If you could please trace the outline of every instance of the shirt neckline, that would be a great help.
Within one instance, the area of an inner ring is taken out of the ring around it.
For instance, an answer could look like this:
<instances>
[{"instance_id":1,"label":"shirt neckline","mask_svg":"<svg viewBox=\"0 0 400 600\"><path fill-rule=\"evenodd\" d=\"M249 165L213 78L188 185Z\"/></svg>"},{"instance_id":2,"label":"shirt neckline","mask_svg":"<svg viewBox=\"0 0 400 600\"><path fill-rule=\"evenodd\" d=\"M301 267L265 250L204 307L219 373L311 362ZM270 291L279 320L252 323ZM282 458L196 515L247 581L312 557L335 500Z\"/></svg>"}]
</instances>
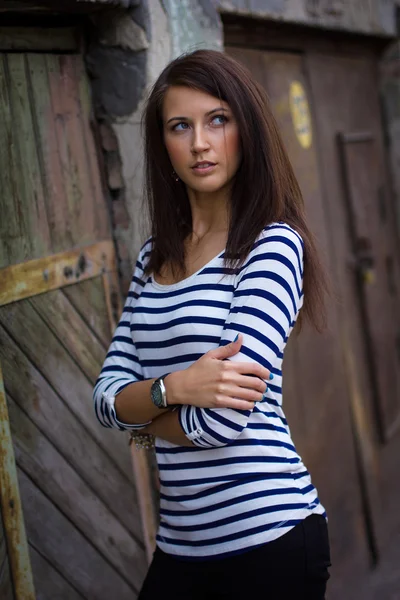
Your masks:
<instances>
[{"instance_id":1,"label":"shirt neckline","mask_svg":"<svg viewBox=\"0 0 400 600\"><path fill-rule=\"evenodd\" d=\"M197 276L203 271L211 266L215 262L222 257L226 250L224 249L207 263L201 267L198 271L174 284L160 284L154 280L153 272L151 272L150 277L150 283L154 288L165 291L177 289L183 287Z\"/></svg>"}]
</instances>

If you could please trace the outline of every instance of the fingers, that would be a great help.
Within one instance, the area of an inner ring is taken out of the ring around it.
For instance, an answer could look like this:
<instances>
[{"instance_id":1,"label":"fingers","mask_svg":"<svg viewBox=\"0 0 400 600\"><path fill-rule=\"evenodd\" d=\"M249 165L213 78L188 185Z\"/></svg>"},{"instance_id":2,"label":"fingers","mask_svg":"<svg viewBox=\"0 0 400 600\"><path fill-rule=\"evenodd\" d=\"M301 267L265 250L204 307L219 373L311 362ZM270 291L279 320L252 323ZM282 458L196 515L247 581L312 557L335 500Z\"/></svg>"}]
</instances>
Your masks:
<instances>
[{"instance_id":1,"label":"fingers","mask_svg":"<svg viewBox=\"0 0 400 600\"><path fill-rule=\"evenodd\" d=\"M265 383L260 380L258 380L261 384L256 388L250 387L240 387L237 385L220 385L219 390L219 396L226 397L238 399L253 403L262 401L266 388Z\"/></svg>"},{"instance_id":2,"label":"fingers","mask_svg":"<svg viewBox=\"0 0 400 600\"><path fill-rule=\"evenodd\" d=\"M236 377L234 379L234 383L241 388L247 388L253 390L258 393L264 395L268 388L268 386L263 379L256 377L251 377L244 375L236 374Z\"/></svg>"},{"instance_id":3,"label":"fingers","mask_svg":"<svg viewBox=\"0 0 400 600\"><path fill-rule=\"evenodd\" d=\"M230 408L240 410L248 410L252 411L255 406L255 402L251 402L238 398L224 397L219 400L217 405L213 408Z\"/></svg>"},{"instance_id":4,"label":"fingers","mask_svg":"<svg viewBox=\"0 0 400 600\"><path fill-rule=\"evenodd\" d=\"M215 349L208 352L208 356L222 360L231 357L239 352L242 344L243 338L241 334L238 334L234 340L230 343L224 346L221 346Z\"/></svg>"},{"instance_id":5,"label":"fingers","mask_svg":"<svg viewBox=\"0 0 400 600\"><path fill-rule=\"evenodd\" d=\"M269 380L273 379L273 376L268 369L257 363L248 363L228 361L224 363L224 367L226 370L235 371L235 372L250 377L257 377L264 380Z\"/></svg>"}]
</instances>

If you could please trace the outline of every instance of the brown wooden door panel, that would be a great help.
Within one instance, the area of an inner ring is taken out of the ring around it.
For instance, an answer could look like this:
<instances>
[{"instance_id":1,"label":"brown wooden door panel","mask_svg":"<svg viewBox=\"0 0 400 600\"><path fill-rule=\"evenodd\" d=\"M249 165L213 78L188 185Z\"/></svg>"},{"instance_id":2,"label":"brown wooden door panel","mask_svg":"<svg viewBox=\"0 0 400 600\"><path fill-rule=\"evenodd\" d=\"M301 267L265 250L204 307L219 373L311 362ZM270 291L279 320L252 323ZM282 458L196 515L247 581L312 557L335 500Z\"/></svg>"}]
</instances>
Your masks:
<instances>
[{"instance_id":1,"label":"brown wooden door panel","mask_svg":"<svg viewBox=\"0 0 400 600\"><path fill-rule=\"evenodd\" d=\"M388 195L378 97L378 86L375 62L366 58L350 58L324 54L309 54L307 62L316 113L327 216L332 223L332 250L337 286L341 301L339 305L341 320L345 325L348 351L354 363L355 382L359 398L358 409L363 425L358 427L358 437L367 446L370 459L364 466L364 480L375 484L377 502L370 504L371 542L376 545L383 558L390 539L400 531L400 480L398 476L400 449L400 432L398 428L389 436L391 425L397 420L399 400L399 368L397 338L399 329L398 258L394 229L395 225L391 206ZM366 254L367 264L361 262L357 252ZM372 261L372 279L368 271L368 261ZM380 436L379 417L384 435Z\"/></svg>"},{"instance_id":2,"label":"brown wooden door panel","mask_svg":"<svg viewBox=\"0 0 400 600\"><path fill-rule=\"evenodd\" d=\"M400 424L400 357L398 353L397 342L400 337L400 303L398 270L395 244L388 231L387 210L382 204L386 200L380 169L379 151L374 136L370 133L339 134L339 142L342 159L343 172L355 264L355 273L366 330L367 344L370 360L378 425L383 440L390 438L396 431Z\"/></svg>"},{"instance_id":3,"label":"brown wooden door panel","mask_svg":"<svg viewBox=\"0 0 400 600\"><path fill-rule=\"evenodd\" d=\"M305 326L299 338L292 334L284 359L284 405L295 443L319 491L321 501L328 511L333 560L332 579L336 582L344 582L344 589L337 583L333 598L344 598L342 591L357 579L357 575L369 562L363 501L359 477L359 461L354 445L350 395L344 375L341 338L338 334L341 328L334 294L328 301L328 330L321 336ZM314 110L302 54L272 52L229 47L226 51L247 66L267 91L280 130L303 194L309 223L317 238L322 259L328 270L332 271L329 241L332 225L326 213L319 171L319 160L313 114ZM291 87L293 83L301 84L308 102L310 143L302 145L297 135L291 109Z\"/></svg>"}]
</instances>

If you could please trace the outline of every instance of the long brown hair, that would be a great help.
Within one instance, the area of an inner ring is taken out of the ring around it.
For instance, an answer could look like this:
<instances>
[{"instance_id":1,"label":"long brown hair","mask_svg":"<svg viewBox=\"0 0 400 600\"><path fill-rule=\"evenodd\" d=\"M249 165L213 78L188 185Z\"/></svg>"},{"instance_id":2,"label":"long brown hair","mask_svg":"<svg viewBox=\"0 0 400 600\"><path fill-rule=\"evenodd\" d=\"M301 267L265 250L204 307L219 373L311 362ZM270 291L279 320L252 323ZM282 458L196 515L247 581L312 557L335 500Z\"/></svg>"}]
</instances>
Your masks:
<instances>
[{"instance_id":1,"label":"long brown hair","mask_svg":"<svg viewBox=\"0 0 400 600\"><path fill-rule=\"evenodd\" d=\"M173 169L164 143L162 112L164 96L170 86L185 86L207 93L228 103L236 119L241 137L242 159L232 186L229 230L225 254L225 266L236 269L243 264L256 239L266 225L283 220L300 234L304 243L304 303L301 313L320 331L325 323L324 295L327 288L325 275L320 262L313 237L306 224L303 198L287 154L265 91L254 79L249 71L242 65L223 53L211 50L198 50L173 60L161 73L150 93L143 116L145 143L145 200L149 214L153 242L151 255L145 272L159 272L163 264L169 264L180 273L185 273L185 254L184 241L192 231L191 208L184 183L175 181L172 175Z\"/></svg>"}]
</instances>

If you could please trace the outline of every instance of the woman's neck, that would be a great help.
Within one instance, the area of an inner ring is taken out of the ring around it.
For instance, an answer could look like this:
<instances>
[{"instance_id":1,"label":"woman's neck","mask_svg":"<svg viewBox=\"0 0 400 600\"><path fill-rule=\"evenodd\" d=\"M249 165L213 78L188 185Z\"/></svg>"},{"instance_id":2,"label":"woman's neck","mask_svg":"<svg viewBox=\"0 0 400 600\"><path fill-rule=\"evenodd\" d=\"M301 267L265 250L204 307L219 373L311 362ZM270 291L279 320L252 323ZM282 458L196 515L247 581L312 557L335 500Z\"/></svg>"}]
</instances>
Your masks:
<instances>
[{"instance_id":1,"label":"woman's neck","mask_svg":"<svg viewBox=\"0 0 400 600\"><path fill-rule=\"evenodd\" d=\"M229 199L226 194L216 193L200 194L188 191L188 194L191 207L192 219L192 231L191 240L194 244L200 242L203 238L221 234L228 231L229 225Z\"/></svg>"}]
</instances>

